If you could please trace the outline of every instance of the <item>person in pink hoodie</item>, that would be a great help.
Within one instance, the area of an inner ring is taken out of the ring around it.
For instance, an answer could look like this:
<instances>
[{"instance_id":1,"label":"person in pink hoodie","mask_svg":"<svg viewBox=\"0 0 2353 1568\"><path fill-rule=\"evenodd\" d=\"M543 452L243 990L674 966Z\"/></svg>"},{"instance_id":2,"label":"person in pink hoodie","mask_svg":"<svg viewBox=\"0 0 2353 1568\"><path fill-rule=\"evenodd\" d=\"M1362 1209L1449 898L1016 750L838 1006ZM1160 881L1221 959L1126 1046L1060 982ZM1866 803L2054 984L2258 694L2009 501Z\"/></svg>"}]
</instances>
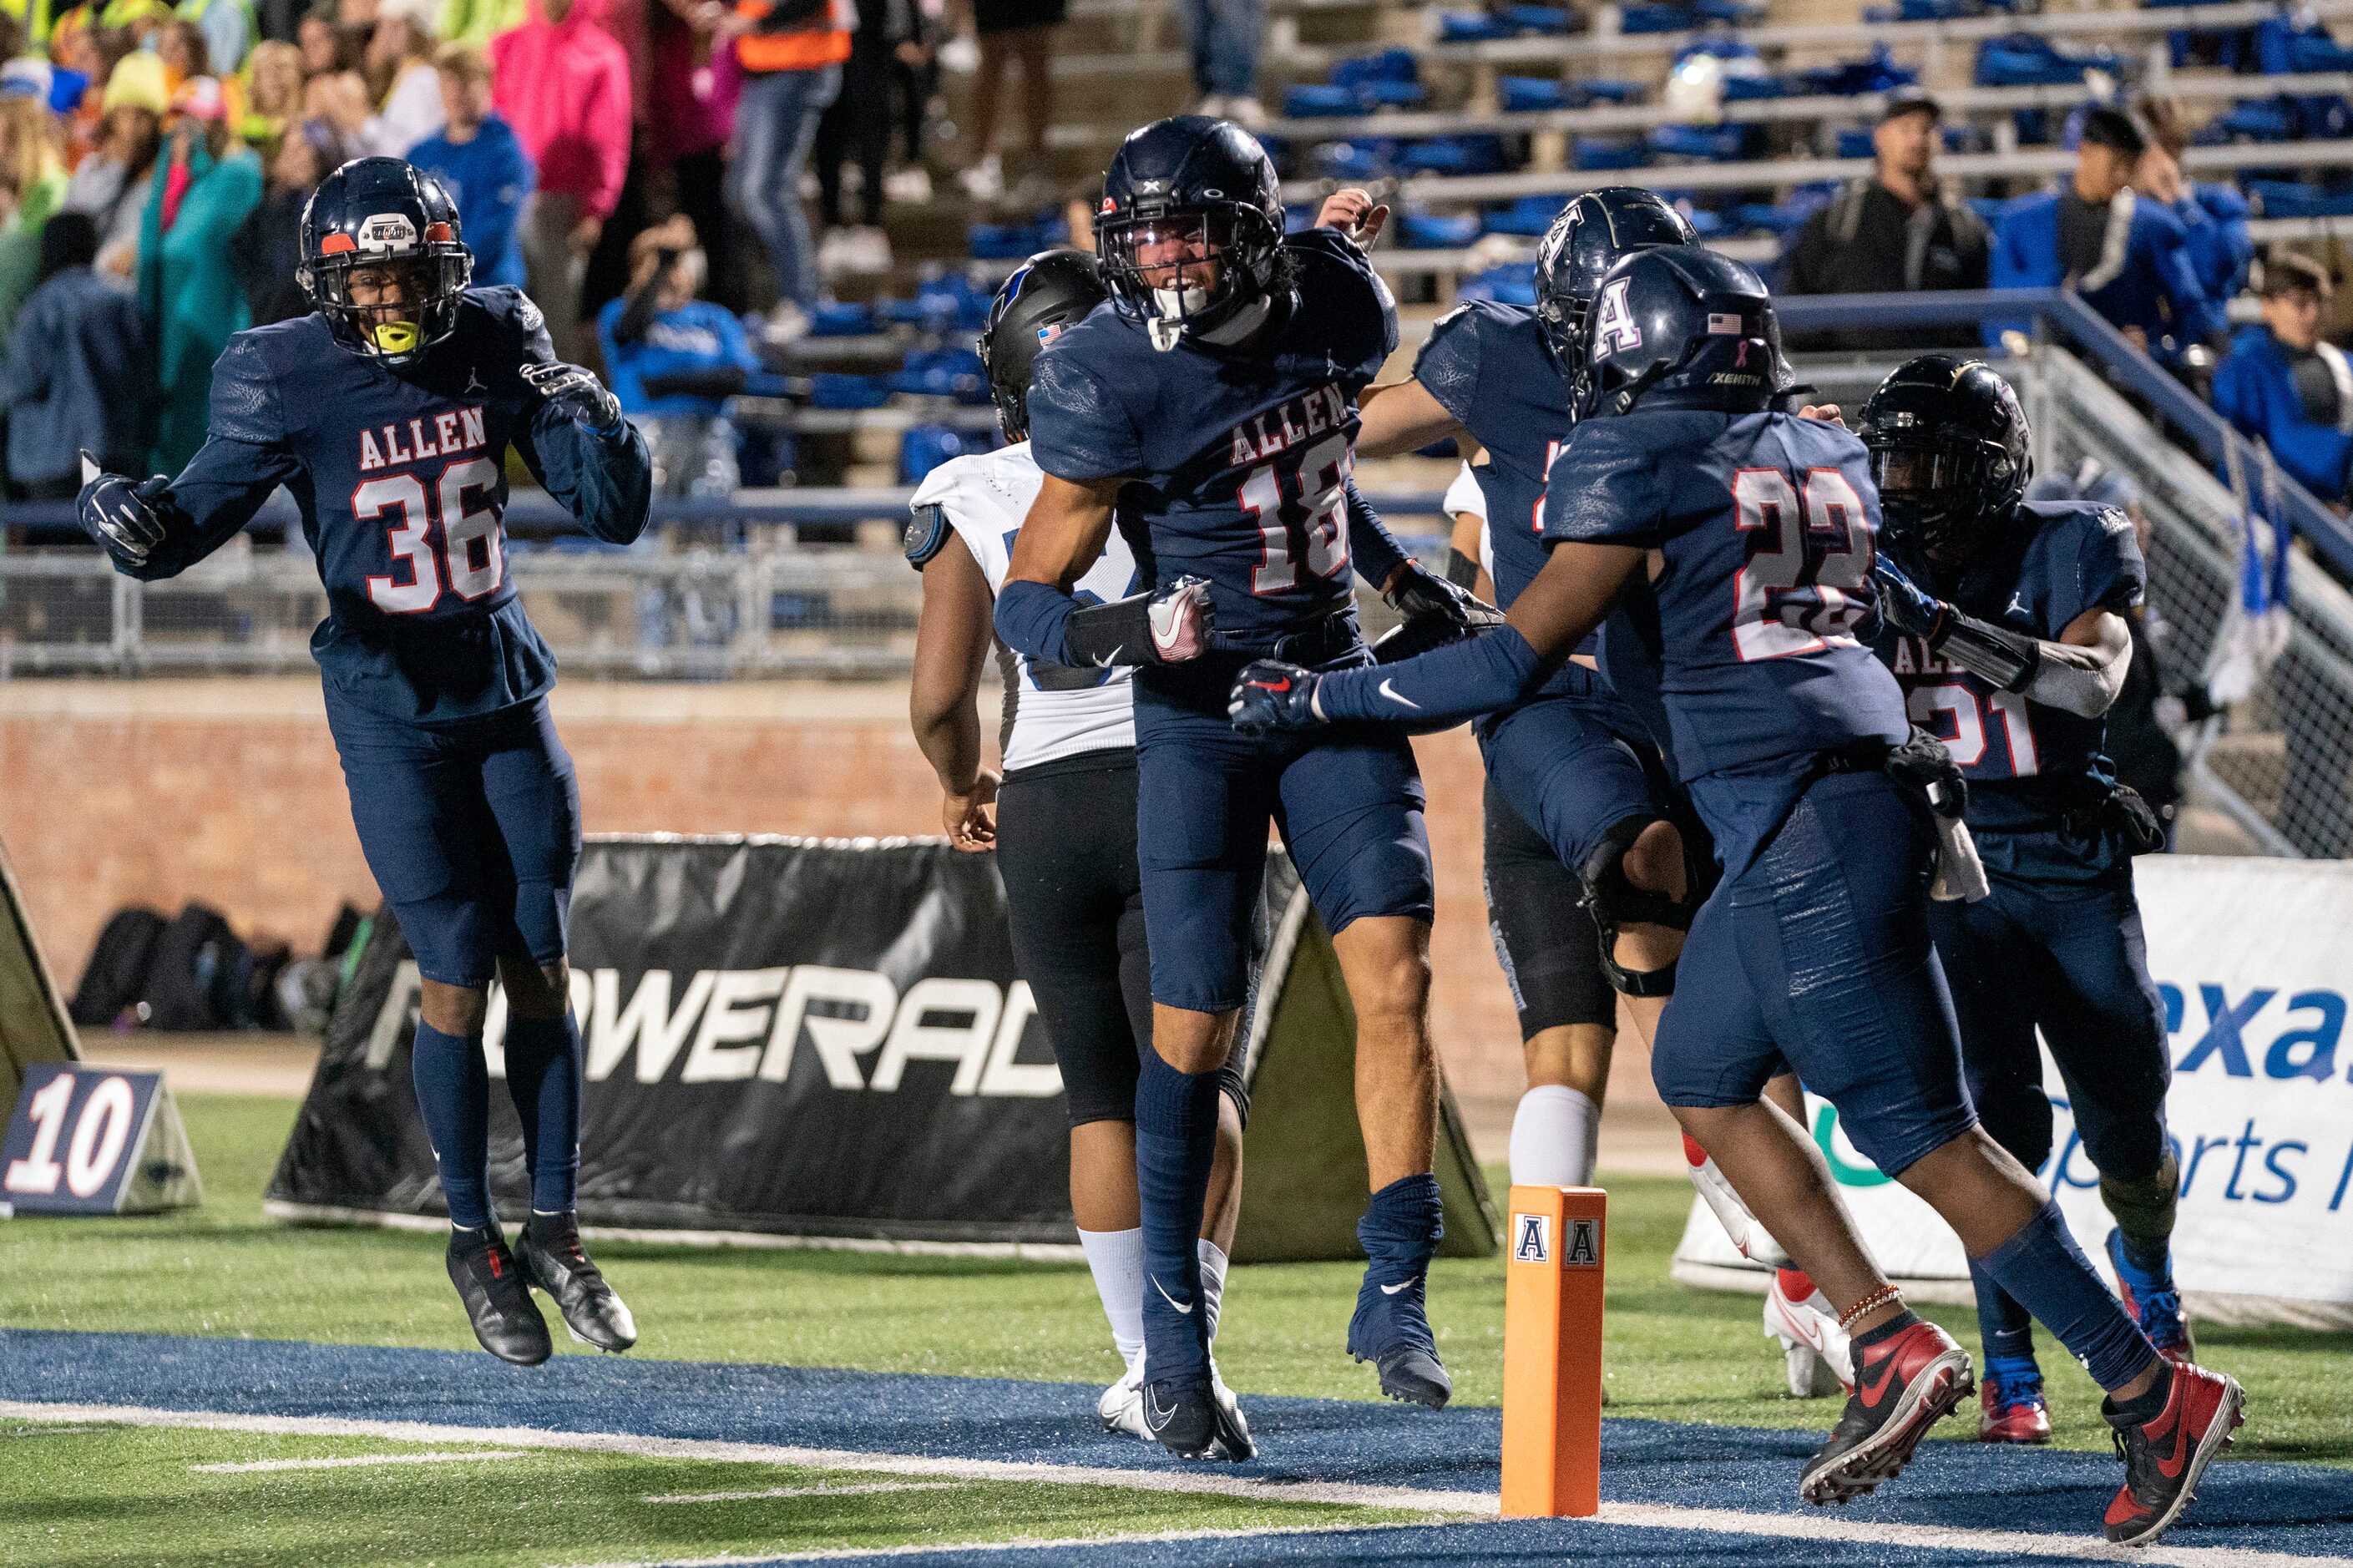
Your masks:
<instances>
[{"instance_id":1,"label":"person in pink hoodie","mask_svg":"<svg viewBox=\"0 0 2353 1568\"><path fill-rule=\"evenodd\" d=\"M607 0L532 0L530 21L491 40L495 106L515 131L538 168L538 187L522 233L531 293L543 311L559 358L579 363L593 351L593 342L581 328L580 293L586 264L618 199L628 166L632 126L631 83L627 52L600 25Z\"/></svg>"}]
</instances>

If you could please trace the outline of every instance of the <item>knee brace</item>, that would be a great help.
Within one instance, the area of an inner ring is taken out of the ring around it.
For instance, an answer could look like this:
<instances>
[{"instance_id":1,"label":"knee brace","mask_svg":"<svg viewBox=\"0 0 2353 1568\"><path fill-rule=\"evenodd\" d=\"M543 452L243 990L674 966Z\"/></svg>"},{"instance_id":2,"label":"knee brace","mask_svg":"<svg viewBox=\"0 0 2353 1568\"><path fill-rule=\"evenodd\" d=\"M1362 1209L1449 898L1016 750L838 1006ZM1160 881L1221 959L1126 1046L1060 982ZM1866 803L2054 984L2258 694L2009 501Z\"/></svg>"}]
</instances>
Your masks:
<instances>
[{"instance_id":1,"label":"knee brace","mask_svg":"<svg viewBox=\"0 0 2353 1568\"><path fill-rule=\"evenodd\" d=\"M1630 996L1666 996L1673 992L1676 964L1671 963L1656 970L1637 973L1621 967L1615 959L1614 945L1619 926L1629 923L1652 924L1688 931L1692 912L1686 902L1664 893L1644 889L1632 883L1624 871L1623 858L1642 832L1660 817L1636 815L1612 825L1577 869L1583 902L1598 929L1601 966L1616 991Z\"/></svg>"},{"instance_id":2,"label":"knee brace","mask_svg":"<svg viewBox=\"0 0 2353 1568\"><path fill-rule=\"evenodd\" d=\"M2168 1240L2174 1230L2178 1198L2179 1163L2168 1147L2157 1172L2137 1181L2119 1181L2103 1174L2099 1184L2103 1202L2126 1237L2154 1245Z\"/></svg>"}]
</instances>

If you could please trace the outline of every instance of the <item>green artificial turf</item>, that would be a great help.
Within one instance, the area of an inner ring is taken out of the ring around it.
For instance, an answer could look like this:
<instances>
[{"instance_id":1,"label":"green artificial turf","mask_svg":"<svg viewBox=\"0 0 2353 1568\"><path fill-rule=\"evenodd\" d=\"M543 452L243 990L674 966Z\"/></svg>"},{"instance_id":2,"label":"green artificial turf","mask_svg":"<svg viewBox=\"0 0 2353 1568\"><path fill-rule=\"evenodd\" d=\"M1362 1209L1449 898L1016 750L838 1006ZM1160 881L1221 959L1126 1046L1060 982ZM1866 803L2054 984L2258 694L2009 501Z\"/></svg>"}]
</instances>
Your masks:
<instances>
[{"instance_id":1,"label":"green artificial turf","mask_svg":"<svg viewBox=\"0 0 2353 1568\"><path fill-rule=\"evenodd\" d=\"M466 1349L473 1343L442 1271L438 1239L415 1232L292 1227L262 1216L259 1201L295 1110L292 1101L190 1095L182 1100L209 1195L201 1211L145 1219L22 1219L0 1226L0 1325L254 1337ZM639 1356L1106 1383L1119 1368L1082 1267L810 1251L716 1249L612 1242L596 1249L640 1323ZM1760 1336L1757 1297L1692 1289L1668 1279L1667 1266L1691 1200L1688 1184L1672 1177L1613 1181L1605 1358L1611 1415L1773 1426L1828 1427L1836 1408L1785 1396L1778 1349ZM1343 1348L1359 1268L1335 1263L1241 1267L1230 1277L1219 1336L1219 1365L1242 1394L1377 1398L1371 1369L1351 1363ZM2252 1413L2235 1454L2353 1465L2353 1362L2345 1334L2202 1326L2204 1357L2248 1386ZM1500 1259L1440 1261L1431 1271L1429 1309L1461 1403L1500 1401L1504 1269ZM2105 1450L2096 1390L2069 1357L2044 1355L2060 1443ZM1926 1308L1975 1351L1975 1316L1963 1308ZM559 1352L582 1353L559 1333Z\"/></svg>"},{"instance_id":2,"label":"green artificial turf","mask_svg":"<svg viewBox=\"0 0 2353 1568\"><path fill-rule=\"evenodd\" d=\"M61 1568L194 1563L223 1568L358 1563L481 1564L610 1563L902 1545L1063 1539L1184 1530L1293 1528L1391 1521L1412 1516L1333 1505L1249 1501L1086 1485L963 1480L565 1451L528 1450L477 1460L236 1473L200 1472L192 1466L467 1451L468 1446L405 1444L383 1439L0 1422L0 1564ZM797 1496L713 1495L789 1490Z\"/></svg>"}]
</instances>

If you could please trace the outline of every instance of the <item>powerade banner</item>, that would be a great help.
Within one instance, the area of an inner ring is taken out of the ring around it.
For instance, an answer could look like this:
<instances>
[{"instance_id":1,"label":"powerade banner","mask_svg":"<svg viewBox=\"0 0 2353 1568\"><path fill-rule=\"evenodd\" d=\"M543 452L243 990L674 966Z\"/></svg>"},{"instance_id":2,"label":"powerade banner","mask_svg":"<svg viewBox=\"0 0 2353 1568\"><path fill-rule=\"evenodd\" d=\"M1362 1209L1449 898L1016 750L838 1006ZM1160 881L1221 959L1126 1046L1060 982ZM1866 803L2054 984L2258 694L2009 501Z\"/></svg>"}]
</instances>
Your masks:
<instances>
[{"instance_id":1,"label":"powerade banner","mask_svg":"<svg viewBox=\"0 0 2353 1568\"><path fill-rule=\"evenodd\" d=\"M2174 1070L2167 1117L2181 1171L2175 1272L2194 1313L2213 1320L2353 1328L2353 1041L2344 1038L2353 968L2345 912L2353 906L2353 863L2156 855L2135 862L2152 970L2165 1003ZM1879 1173L1843 1137L1827 1103L1809 1100L1813 1129L1867 1243L1890 1275L1926 1285L1928 1294L1967 1300L1966 1262L1958 1241L1925 1204ZM2097 1194L2097 1176L2074 1133L2064 1089L2046 1053L2045 1083L2056 1108L2054 1153L2040 1173L2055 1191L2071 1227L2105 1274L2102 1243L2113 1224ZM1695 1202L1675 1263L1679 1278L1763 1289L1763 1274L1746 1268L1704 1206Z\"/></svg>"},{"instance_id":2,"label":"powerade banner","mask_svg":"<svg viewBox=\"0 0 2353 1568\"><path fill-rule=\"evenodd\" d=\"M593 838L586 847L572 905L572 1004L586 1046L579 1212L590 1226L714 1237L771 1236L844 1244L1074 1248L1061 1083L1028 986L1014 976L1002 886L992 857L959 855L939 841L662 838ZM1365 1202L1365 1154L1351 1101L1354 1021L1335 959L1286 858L1271 853L1255 944L1261 974L1238 1047L1262 1114L1251 1121L1239 1259L1356 1258L1353 1227ZM390 918L380 914L329 1027L319 1068L265 1202L279 1217L434 1224L446 1213L409 1076L419 985L416 966ZM1493 1247L1493 1213L1451 1099L1442 1102L1439 1170L1451 1255L1483 1255ZM492 1186L502 1214L519 1218L528 1202L520 1131L501 1084L492 1086ZM490 1071L502 1078L503 996L493 989L486 1034Z\"/></svg>"},{"instance_id":3,"label":"powerade banner","mask_svg":"<svg viewBox=\"0 0 2353 1568\"><path fill-rule=\"evenodd\" d=\"M958 855L939 842L658 838L594 839L586 847L571 909L572 1003L586 1048L579 1210L590 1225L921 1241L1070 1241L1061 1086L1027 986L1014 977L1001 885L989 857ZM387 914L380 916L352 984L332 1016L319 1069L268 1194L273 1213L305 1217L444 1214L434 1163L409 1079L417 972ZM528 1207L520 1131L501 1083L492 1085L492 1184L501 1213L515 1219ZM492 1077L502 1077L503 998L495 994L486 1037Z\"/></svg>"}]
</instances>

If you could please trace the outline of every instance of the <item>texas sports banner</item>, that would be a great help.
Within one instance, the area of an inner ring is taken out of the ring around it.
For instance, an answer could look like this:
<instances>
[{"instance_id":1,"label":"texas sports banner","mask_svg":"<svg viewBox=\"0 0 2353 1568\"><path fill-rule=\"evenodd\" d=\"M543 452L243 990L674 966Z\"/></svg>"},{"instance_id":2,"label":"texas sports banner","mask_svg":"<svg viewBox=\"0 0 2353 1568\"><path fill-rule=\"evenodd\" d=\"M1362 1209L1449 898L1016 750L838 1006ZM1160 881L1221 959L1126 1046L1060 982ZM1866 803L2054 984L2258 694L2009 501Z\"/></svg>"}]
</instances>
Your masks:
<instances>
[{"instance_id":1,"label":"texas sports banner","mask_svg":"<svg viewBox=\"0 0 2353 1568\"><path fill-rule=\"evenodd\" d=\"M2353 1328L2353 1043L2342 1039L2353 983L2353 951L2344 940L2344 910L2353 906L2353 863L2152 855L2135 863L2152 970L2165 1004L2174 1069L2167 1115L2181 1173L2175 1271L2194 1315L2216 1321ZM1812 1128L1862 1232L1883 1268L1929 1299L1968 1300L1965 1258L1957 1238L1923 1202L1877 1171L1846 1142L1828 1104L1809 1100ZM2045 1054L2045 1083L2057 1109L2053 1154L2042 1172L2086 1253L2106 1272L2102 1245L2113 1223L2097 1195L2097 1176L2074 1134L2064 1088ZM1679 1279L1762 1290L1764 1276L1740 1259L1705 1206L1695 1202L1673 1267Z\"/></svg>"},{"instance_id":2,"label":"texas sports banner","mask_svg":"<svg viewBox=\"0 0 2353 1568\"><path fill-rule=\"evenodd\" d=\"M572 901L572 1005L586 1047L579 1213L592 1228L659 1233L667 1239L787 1239L830 1245L1074 1251L1061 1081L1029 992L1013 970L1002 885L992 857L954 853L943 841L600 837L587 843ZM1364 1203L1364 1152L1352 1108L1353 1022L1331 950L1287 860L1271 854L1256 945L1262 976L1241 1042L1253 1094L1274 1114L1252 1121L1247 1156L1261 1195L1245 1201L1238 1258L1357 1257L1353 1226ZM329 1026L320 1065L267 1196L266 1209L281 1218L438 1226L446 1211L409 1076L420 981L396 924L380 913ZM1451 1253L1493 1250L1493 1216L1451 1100L1444 1105L1440 1174ZM501 1084L491 1093L491 1183L502 1215L520 1218L528 1202L520 1131ZM491 1073L503 1077L504 997L493 989L485 1039Z\"/></svg>"}]
</instances>

